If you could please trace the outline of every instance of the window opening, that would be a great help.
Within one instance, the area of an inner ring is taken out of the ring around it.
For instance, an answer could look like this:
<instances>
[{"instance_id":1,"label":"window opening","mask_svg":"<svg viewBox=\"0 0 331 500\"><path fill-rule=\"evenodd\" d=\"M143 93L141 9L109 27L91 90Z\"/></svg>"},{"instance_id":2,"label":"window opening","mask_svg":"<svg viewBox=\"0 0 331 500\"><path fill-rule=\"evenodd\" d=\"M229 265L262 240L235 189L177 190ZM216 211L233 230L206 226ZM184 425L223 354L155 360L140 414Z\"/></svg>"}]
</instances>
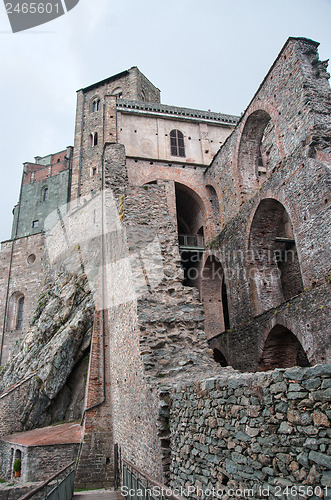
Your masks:
<instances>
[{"instance_id":1,"label":"window opening","mask_svg":"<svg viewBox=\"0 0 331 500\"><path fill-rule=\"evenodd\" d=\"M18 311L17 318L16 329L22 329L23 323L24 302L24 301L24 296L20 298L18 302Z\"/></svg>"},{"instance_id":2,"label":"window opening","mask_svg":"<svg viewBox=\"0 0 331 500\"><path fill-rule=\"evenodd\" d=\"M172 130L170 133L171 156L185 157L184 137L182 132L178 130Z\"/></svg>"}]
</instances>

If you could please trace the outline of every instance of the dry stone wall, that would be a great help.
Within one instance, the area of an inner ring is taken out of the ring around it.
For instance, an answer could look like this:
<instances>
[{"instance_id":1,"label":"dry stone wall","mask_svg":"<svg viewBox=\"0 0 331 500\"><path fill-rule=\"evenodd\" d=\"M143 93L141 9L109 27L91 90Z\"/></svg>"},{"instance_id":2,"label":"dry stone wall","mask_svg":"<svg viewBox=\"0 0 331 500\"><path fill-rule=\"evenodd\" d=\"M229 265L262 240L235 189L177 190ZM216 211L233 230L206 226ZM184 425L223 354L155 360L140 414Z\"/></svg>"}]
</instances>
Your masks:
<instances>
[{"instance_id":1,"label":"dry stone wall","mask_svg":"<svg viewBox=\"0 0 331 500\"><path fill-rule=\"evenodd\" d=\"M177 384L170 396L171 464L171 484L174 489L183 488L189 498L201 497L203 491L218 491L221 499L236 498L297 498L300 491L303 498L330 498L331 478L330 402L331 394L331 365L317 365L310 368L279 369L269 372L254 374L241 374L225 369L223 374L211 378Z\"/></svg>"}]
</instances>

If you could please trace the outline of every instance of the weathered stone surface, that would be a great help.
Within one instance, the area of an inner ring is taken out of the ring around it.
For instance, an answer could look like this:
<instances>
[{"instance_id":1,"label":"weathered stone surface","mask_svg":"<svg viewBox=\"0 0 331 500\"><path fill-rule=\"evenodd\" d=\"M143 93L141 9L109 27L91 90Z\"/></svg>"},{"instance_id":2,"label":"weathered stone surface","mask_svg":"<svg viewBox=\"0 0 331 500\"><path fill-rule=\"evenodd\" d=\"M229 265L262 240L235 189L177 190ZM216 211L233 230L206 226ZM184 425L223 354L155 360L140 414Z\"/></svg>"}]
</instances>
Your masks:
<instances>
[{"instance_id":1,"label":"weathered stone surface","mask_svg":"<svg viewBox=\"0 0 331 500\"><path fill-rule=\"evenodd\" d=\"M78 277L65 273L61 273L53 278L49 275L39 299L39 304L30 329L23 340L13 359L4 366L0 374L1 391L4 391L13 385L33 373L32 378L16 390L0 400L2 418L0 423L1 435L32 428L67 419L76 419L81 416L85 392L84 381L87 371L87 358L83 361L89 350L94 303L85 276Z\"/></svg>"},{"instance_id":2,"label":"weathered stone surface","mask_svg":"<svg viewBox=\"0 0 331 500\"><path fill-rule=\"evenodd\" d=\"M310 390L298 391L283 391L282 397L287 404L279 405L279 391L274 389L276 384L282 386L295 375L302 380L306 379L308 369L312 380L315 376L314 368L287 369L277 373L277 383L268 373L250 374L233 374L231 378L220 374L208 390L203 378L199 381L187 382L184 391L179 390L179 386L175 385L170 393L170 407L171 457L170 475L172 484L185 485L186 475L175 468L180 456L190 474L200 474L202 470L210 470L210 484L216 488L216 478L221 473L225 473L237 489L244 484L246 488L283 486L316 486L321 484L328 485L329 478L326 468L330 468L330 458L328 454L330 439L327 435L328 428L321 424L325 421L324 407L319 400L315 401L314 394L319 391L320 384L312 384ZM209 453L207 444L210 433L210 419L214 408L222 408L226 409L222 414L222 426L217 429L216 436L222 440L213 447L214 454ZM248 401L262 387L264 392L260 399L261 408L257 404L252 412L253 416L249 416L249 408L240 404L243 398L241 388L245 388L245 397ZM316 378L323 370L323 377L329 381L331 374L331 365L323 367L316 366ZM185 446L196 439L191 429L199 427L199 443L195 442L194 447L199 452L193 452ZM190 403L198 398L202 411L197 413ZM293 400L289 397L294 392L300 394L301 398ZM213 390L214 385L223 389L221 393ZM187 424L183 427L184 420Z\"/></svg>"}]
</instances>

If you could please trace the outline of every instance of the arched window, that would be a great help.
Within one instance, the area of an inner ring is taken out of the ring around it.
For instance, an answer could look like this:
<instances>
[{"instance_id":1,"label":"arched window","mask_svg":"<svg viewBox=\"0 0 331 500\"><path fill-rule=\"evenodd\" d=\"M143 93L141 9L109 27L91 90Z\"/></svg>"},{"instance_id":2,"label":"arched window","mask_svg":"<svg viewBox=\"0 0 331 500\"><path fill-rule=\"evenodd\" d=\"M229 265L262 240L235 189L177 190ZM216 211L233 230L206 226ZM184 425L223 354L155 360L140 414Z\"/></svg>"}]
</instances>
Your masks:
<instances>
[{"instance_id":1,"label":"arched window","mask_svg":"<svg viewBox=\"0 0 331 500\"><path fill-rule=\"evenodd\" d=\"M48 199L49 191L47 187L45 189L44 187L43 194L43 201L47 201Z\"/></svg>"},{"instance_id":2,"label":"arched window","mask_svg":"<svg viewBox=\"0 0 331 500\"><path fill-rule=\"evenodd\" d=\"M91 147L96 146L98 143L98 134L96 131L95 133L91 133L90 136L90 143Z\"/></svg>"},{"instance_id":3,"label":"arched window","mask_svg":"<svg viewBox=\"0 0 331 500\"><path fill-rule=\"evenodd\" d=\"M172 156L185 157L184 137L182 132L178 130L175 129L170 132L170 138L171 154Z\"/></svg>"},{"instance_id":4,"label":"arched window","mask_svg":"<svg viewBox=\"0 0 331 500\"><path fill-rule=\"evenodd\" d=\"M92 111L95 112L99 111L101 108L101 103L100 99L95 99L93 102L92 107Z\"/></svg>"},{"instance_id":5,"label":"arched window","mask_svg":"<svg viewBox=\"0 0 331 500\"><path fill-rule=\"evenodd\" d=\"M24 295L20 292L14 292L11 296L9 300L8 307L8 311L6 325L6 330L10 331L22 329L23 322L24 306Z\"/></svg>"},{"instance_id":6,"label":"arched window","mask_svg":"<svg viewBox=\"0 0 331 500\"><path fill-rule=\"evenodd\" d=\"M24 296L23 296L19 299L18 303L17 318L16 325L16 329L22 329L23 323L24 304Z\"/></svg>"},{"instance_id":7,"label":"arched window","mask_svg":"<svg viewBox=\"0 0 331 500\"><path fill-rule=\"evenodd\" d=\"M206 186L208 192L209 198L211 204L213 209L213 213L215 216L219 216L220 214L220 209L218 197L216 191L213 186L209 185Z\"/></svg>"}]
</instances>

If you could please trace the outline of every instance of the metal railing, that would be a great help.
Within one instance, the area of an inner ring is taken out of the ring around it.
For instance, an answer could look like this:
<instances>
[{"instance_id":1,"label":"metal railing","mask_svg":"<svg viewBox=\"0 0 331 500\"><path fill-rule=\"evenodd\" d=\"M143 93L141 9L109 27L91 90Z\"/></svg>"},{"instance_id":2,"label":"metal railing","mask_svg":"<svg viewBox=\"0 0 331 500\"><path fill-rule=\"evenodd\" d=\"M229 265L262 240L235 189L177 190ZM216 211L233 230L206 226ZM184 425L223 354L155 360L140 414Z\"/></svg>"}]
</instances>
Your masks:
<instances>
[{"instance_id":1,"label":"metal railing","mask_svg":"<svg viewBox=\"0 0 331 500\"><path fill-rule=\"evenodd\" d=\"M22 385L31 379L37 372L37 370L35 370L11 386L6 390L2 393L0 395L0 400L7 396L12 392L19 388Z\"/></svg>"},{"instance_id":2,"label":"metal railing","mask_svg":"<svg viewBox=\"0 0 331 500\"><path fill-rule=\"evenodd\" d=\"M181 249L203 250L204 250L204 237L201 235L195 235L179 234L179 245Z\"/></svg>"},{"instance_id":3,"label":"metal railing","mask_svg":"<svg viewBox=\"0 0 331 500\"><path fill-rule=\"evenodd\" d=\"M127 497L131 500L187 500L183 497L173 494L170 488L165 486L146 474L140 469L127 460L123 459L122 462L122 494L128 493Z\"/></svg>"},{"instance_id":4,"label":"metal railing","mask_svg":"<svg viewBox=\"0 0 331 500\"><path fill-rule=\"evenodd\" d=\"M29 493L19 498L19 500L26 500L30 499L37 500L72 500L74 489L74 479L76 462L72 462L67 466Z\"/></svg>"}]
</instances>

